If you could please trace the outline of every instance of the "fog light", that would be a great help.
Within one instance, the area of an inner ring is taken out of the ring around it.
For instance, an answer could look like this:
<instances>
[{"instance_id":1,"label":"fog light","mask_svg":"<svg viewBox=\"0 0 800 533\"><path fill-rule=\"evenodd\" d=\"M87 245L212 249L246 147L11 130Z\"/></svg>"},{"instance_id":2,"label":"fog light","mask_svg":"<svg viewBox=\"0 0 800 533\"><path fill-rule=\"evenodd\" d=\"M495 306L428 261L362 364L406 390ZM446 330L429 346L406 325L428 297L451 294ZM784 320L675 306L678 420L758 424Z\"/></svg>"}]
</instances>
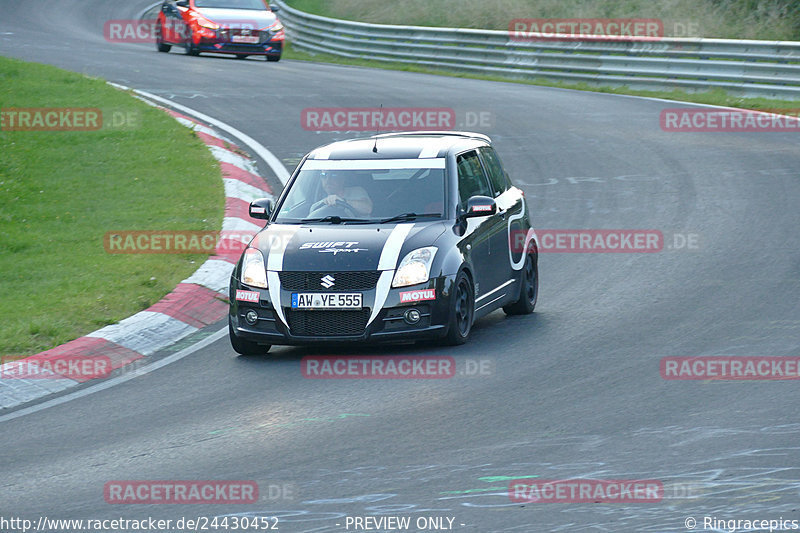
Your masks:
<instances>
[{"instance_id":1,"label":"fog light","mask_svg":"<svg viewBox=\"0 0 800 533\"><path fill-rule=\"evenodd\" d=\"M257 313L253 310L249 310L245 315L245 321L250 325L254 325L257 323L258 319L259 318Z\"/></svg>"},{"instance_id":2,"label":"fog light","mask_svg":"<svg viewBox=\"0 0 800 533\"><path fill-rule=\"evenodd\" d=\"M420 313L417 309L413 308L408 310L404 314L404 321L408 324L412 325L418 323L422 317Z\"/></svg>"}]
</instances>

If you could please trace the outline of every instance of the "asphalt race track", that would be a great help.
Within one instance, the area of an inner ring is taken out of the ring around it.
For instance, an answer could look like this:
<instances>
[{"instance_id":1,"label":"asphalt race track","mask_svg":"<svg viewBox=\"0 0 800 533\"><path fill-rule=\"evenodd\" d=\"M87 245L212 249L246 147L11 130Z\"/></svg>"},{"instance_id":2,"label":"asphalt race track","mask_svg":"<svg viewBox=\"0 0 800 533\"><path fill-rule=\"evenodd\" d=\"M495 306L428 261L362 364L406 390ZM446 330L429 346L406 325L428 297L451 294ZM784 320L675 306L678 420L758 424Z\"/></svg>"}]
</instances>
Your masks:
<instances>
[{"instance_id":1,"label":"asphalt race track","mask_svg":"<svg viewBox=\"0 0 800 533\"><path fill-rule=\"evenodd\" d=\"M454 532L615 531L686 531L686 517L724 519L800 519L800 396L797 381L676 381L662 379L658 364L664 356L800 356L800 148L796 133L666 133L659 128L659 111L677 103L511 84L283 60L279 63L156 52L152 44L108 44L102 33L107 19L131 19L151 2L136 0L0 0L0 55L47 63L149 92L227 122L268 147L291 171L301 156L315 146L357 133L315 133L301 128L301 110L310 107L453 107L461 121L487 111L492 123L478 130L489 134L517 186L524 190L536 228L623 228L660 230L665 248L659 253L542 253L539 302L534 316L508 317L499 311L476 323L470 343L457 349L423 345L327 350L281 347L262 358L236 357L226 337L170 365L117 386L0 424L0 516L78 519L211 517L238 513L278 517L281 532L344 532L346 516L454 517ZM490 374L441 380L309 380L300 375L300 359L306 354L452 355L460 365L489 360ZM528 476L550 479L583 478L661 480L666 492L659 503L512 503L507 492L508 479ZM103 485L111 480L256 480L261 494L258 504L116 505L104 501ZM675 247L691 237L694 247Z\"/></svg>"}]
</instances>

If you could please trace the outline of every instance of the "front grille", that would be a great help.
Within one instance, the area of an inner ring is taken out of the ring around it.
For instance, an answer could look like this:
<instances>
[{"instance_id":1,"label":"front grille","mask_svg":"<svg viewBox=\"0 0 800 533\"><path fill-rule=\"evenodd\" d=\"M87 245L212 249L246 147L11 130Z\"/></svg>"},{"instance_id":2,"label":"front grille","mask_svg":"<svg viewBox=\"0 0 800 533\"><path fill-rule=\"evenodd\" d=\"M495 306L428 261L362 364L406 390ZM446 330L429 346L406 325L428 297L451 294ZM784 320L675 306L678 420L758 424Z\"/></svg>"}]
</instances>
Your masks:
<instances>
[{"instance_id":1,"label":"front grille","mask_svg":"<svg viewBox=\"0 0 800 533\"><path fill-rule=\"evenodd\" d=\"M221 48L216 48L221 52L248 52L252 53L259 52L263 53L263 48L258 44L232 44L226 43L221 46Z\"/></svg>"},{"instance_id":2,"label":"front grille","mask_svg":"<svg viewBox=\"0 0 800 533\"><path fill-rule=\"evenodd\" d=\"M357 311L328 310L300 311L287 309L287 318L291 334L299 336L343 336L360 335L364 332L370 312L368 308Z\"/></svg>"},{"instance_id":3,"label":"front grille","mask_svg":"<svg viewBox=\"0 0 800 533\"><path fill-rule=\"evenodd\" d=\"M232 29L224 29L218 30L218 36L224 40L231 41L233 36L237 36L258 37L260 42L264 37L269 37L269 31L262 32L258 30L250 30L239 28L234 28Z\"/></svg>"},{"instance_id":4,"label":"front grille","mask_svg":"<svg viewBox=\"0 0 800 533\"><path fill-rule=\"evenodd\" d=\"M375 287L381 272L375 271L366 271L364 272L280 272L279 276L282 288L291 291L297 290L310 291L330 292L371 290ZM328 287L321 285L322 278L327 276L334 278L333 285Z\"/></svg>"}]
</instances>

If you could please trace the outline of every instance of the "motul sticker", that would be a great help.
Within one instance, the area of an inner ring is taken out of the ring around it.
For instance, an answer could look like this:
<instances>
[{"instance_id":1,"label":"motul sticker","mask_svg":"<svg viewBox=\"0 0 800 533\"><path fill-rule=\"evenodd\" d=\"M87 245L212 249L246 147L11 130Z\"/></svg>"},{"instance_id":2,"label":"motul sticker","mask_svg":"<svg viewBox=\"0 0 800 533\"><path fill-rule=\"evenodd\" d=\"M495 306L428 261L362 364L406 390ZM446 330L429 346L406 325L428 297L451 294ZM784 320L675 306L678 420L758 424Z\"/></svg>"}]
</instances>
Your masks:
<instances>
[{"instance_id":1,"label":"motul sticker","mask_svg":"<svg viewBox=\"0 0 800 533\"><path fill-rule=\"evenodd\" d=\"M490 205L477 205L473 206L473 212L487 212L492 210L492 206Z\"/></svg>"},{"instance_id":2,"label":"motul sticker","mask_svg":"<svg viewBox=\"0 0 800 533\"><path fill-rule=\"evenodd\" d=\"M260 298L260 293L254 291L236 290L236 300L241 301L254 303L258 303Z\"/></svg>"},{"instance_id":3,"label":"motul sticker","mask_svg":"<svg viewBox=\"0 0 800 533\"><path fill-rule=\"evenodd\" d=\"M405 303L422 301L429 300L436 300L435 289L427 289L425 290L421 290L402 292L400 294L400 299L401 303Z\"/></svg>"}]
</instances>

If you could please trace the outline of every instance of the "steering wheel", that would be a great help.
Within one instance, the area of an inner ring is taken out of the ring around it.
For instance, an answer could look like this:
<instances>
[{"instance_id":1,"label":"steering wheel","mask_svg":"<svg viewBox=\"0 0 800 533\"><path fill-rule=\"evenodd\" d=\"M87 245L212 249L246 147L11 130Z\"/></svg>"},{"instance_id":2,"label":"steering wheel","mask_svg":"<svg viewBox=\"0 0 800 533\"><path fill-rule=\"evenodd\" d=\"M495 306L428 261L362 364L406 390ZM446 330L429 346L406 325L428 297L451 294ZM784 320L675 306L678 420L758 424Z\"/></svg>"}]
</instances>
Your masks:
<instances>
[{"instance_id":1,"label":"steering wheel","mask_svg":"<svg viewBox=\"0 0 800 533\"><path fill-rule=\"evenodd\" d=\"M345 217L354 218L358 217L358 213L354 207L346 201L340 198L336 201L334 205L327 205L324 199L318 201L311 206L308 215L309 218L319 218L327 216L340 216L344 215Z\"/></svg>"}]
</instances>

